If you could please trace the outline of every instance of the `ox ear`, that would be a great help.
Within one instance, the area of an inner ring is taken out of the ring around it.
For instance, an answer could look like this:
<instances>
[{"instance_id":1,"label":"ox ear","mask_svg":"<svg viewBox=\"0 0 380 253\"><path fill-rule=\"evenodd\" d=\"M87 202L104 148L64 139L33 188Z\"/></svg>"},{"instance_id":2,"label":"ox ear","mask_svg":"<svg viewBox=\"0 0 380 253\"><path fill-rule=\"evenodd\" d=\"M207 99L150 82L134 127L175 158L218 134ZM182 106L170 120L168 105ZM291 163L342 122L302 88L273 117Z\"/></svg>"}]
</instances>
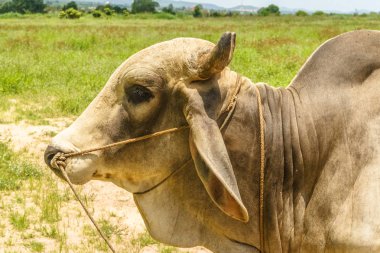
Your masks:
<instances>
[{"instance_id":1,"label":"ox ear","mask_svg":"<svg viewBox=\"0 0 380 253\"><path fill-rule=\"evenodd\" d=\"M249 220L248 212L241 199L237 183L228 153L221 133L215 120L209 118L202 103L193 102L189 104L185 110L185 115L190 127L190 148L192 157L194 161L197 173L203 184L208 194L216 205L226 214L235 219L245 222Z\"/></svg>"},{"instance_id":2,"label":"ox ear","mask_svg":"<svg viewBox=\"0 0 380 253\"><path fill-rule=\"evenodd\" d=\"M221 37L217 44L211 51L203 52L198 56L197 67L197 77L203 80L208 79L214 75L221 72L224 68L228 66L228 65L232 59L233 54L235 46L236 34L233 32L225 32Z\"/></svg>"}]
</instances>

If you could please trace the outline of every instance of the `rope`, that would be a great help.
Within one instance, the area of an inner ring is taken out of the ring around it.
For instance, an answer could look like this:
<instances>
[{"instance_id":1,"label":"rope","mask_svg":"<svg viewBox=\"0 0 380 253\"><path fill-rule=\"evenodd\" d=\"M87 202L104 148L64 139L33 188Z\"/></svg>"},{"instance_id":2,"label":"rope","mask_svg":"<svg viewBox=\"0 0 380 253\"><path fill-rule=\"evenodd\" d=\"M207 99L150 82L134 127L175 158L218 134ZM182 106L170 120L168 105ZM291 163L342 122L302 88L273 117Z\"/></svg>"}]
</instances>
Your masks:
<instances>
[{"instance_id":1,"label":"rope","mask_svg":"<svg viewBox=\"0 0 380 253\"><path fill-rule=\"evenodd\" d=\"M260 252L264 252L264 185L265 175L264 171L265 167L265 147L264 124L264 120L262 104L261 97L259 89L258 89L256 85L255 88L258 99L257 98L258 104L259 117L260 137L260 171L259 194L259 222L260 244Z\"/></svg>"},{"instance_id":2,"label":"rope","mask_svg":"<svg viewBox=\"0 0 380 253\"><path fill-rule=\"evenodd\" d=\"M70 157L78 156L96 151L108 149L118 146L136 142L148 139L175 132L184 130L189 128L189 126L182 126L180 127L172 128L160 131L150 134L126 140L122 141L99 147L92 148L84 150L78 152L66 153L68 154L61 153L57 153L53 158L51 162L52 167L59 168L66 182L68 183L76 198L79 202L87 215L93 224L100 235L106 243L111 251L114 253L116 252L110 242L103 233L90 213L80 198L76 191L67 174L65 170L66 165L65 160ZM239 93L241 84L239 76L236 81L237 83L237 87L234 92L229 104L225 110L220 113L220 116L227 112L229 112L220 128L223 129L231 117L236 106L237 93Z\"/></svg>"},{"instance_id":3,"label":"rope","mask_svg":"<svg viewBox=\"0 0 380 253\"><path fill-rule=\"evenodd\" d=\"M74 188L74 187L69 178L64 168L64 166L60 165L58 165L59 168L67 183L68 183L76 198L79 202L87 215L93 224L100 235L106 243L111 251L114 253L116 252L115 250L108 239L103 233L90 213L82 201Z\"/></svg>"},{"instance_id":4,"label":"rope","mask_svg":"<svg viewBox=\"0 0 380 253\"><path fill-rule=\"evenodd\" d=\"M180 127L168 129L150 134L139 137L134 138L118 142L107 145L100 147L92 148L78 152L74 152L70 153L64 155L66 158L76 156L78 156L96 151L103 150L118 146L136 142L160 136L162 135L171 133L183 130L189 128L189 126L183 126L181 127Z\"/></svg>"}]
</instances>

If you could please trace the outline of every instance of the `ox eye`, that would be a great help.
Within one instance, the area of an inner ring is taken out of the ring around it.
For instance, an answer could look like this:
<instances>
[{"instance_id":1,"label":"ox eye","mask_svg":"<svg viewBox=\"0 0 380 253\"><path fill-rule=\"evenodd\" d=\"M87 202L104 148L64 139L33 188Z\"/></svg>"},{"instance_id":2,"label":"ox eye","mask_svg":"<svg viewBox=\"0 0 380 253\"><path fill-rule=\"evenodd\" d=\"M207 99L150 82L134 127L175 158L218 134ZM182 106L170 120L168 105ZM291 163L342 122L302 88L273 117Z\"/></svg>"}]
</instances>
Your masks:
<instances>
[{"instance_id":1,"label":"ox eye","mask_svg":"<svg viewBox=\"0 0 380 253\"><path fill-rule=\"evenodd\" d=\"M154 97L150 90L140 85L134 85L134 86L127 88L126 92L128 101L134 104L138 104L143 102L147 102Z\"/></svg>"}]
</instances>

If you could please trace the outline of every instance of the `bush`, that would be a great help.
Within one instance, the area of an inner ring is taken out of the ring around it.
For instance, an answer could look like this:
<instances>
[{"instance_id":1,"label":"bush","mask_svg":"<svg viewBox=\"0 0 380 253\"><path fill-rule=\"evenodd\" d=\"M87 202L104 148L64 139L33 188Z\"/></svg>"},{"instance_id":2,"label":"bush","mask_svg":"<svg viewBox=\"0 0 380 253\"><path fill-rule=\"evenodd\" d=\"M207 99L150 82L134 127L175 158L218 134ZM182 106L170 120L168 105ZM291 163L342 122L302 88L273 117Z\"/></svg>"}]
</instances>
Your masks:
<instances>
[{"instance_id":1,"label":"bush","mask_svg":"<svg viewBox=\"0 0 380 253\"><path fill-rule=\"evenodd\" d=\"M302 10L298 10L295 14L297 16L308 16L308 13Z\"/></svg>"},{"instance_id":2,"label":"bush","mask_svg":"<svg viewBox=\"0 0 380 253\"><path fill-rule=\"evenodd\" d=\"M92 16L95 18L100 18L102 16L102 12L98 10L94 10L92 13Z\"/></svg>"},{"instance_id":3,"label":"bush","mask_svg":"<svg viewBox=\"0 0 380 253\"><path fill-rule=\"evenodd\" d=\"M104 7L104 11L103 9L105 15L110 16L112 16L114 12L111 8L107 7L105 9Z\"/></svg>"},{"instance_id":4,"label":"bush","mask_svg":"<svg viewBox=\"0 0 380 253\"><path fill-rule=\"evenodd\" d=\"M73 9L75 8L70 8L65 11L61 11L59 15L60 18L75 19L79 19L81 17L82 13L80 11Z\"/></svg>"},{"instance_id":5,"label":"bush","mask_svg":"<svg viewBox=\"0 0 380 253\"><path fill-rule=\"evenodd\" d=\"M64 11L60 11L59 14L59 18L62 18L60 19L65 18L66 18L66 12Z\"/></svg>"},{"instance_id":6,"label":"bush","mask_svg":"<svg viewBox=\"0 0 380 253\"><path fill-rule=\"evenodd\" d=\"M317 11L313 13L313 16L323 16L326 14L322 11Z\"/></svg>"},{"instance_id":7,"label":"bush","mask_svg":"<svg viewBox=\"0 0 380 253\"><path fill-rule=\"evenodd\" d=\"M217 11L211 11L211 14L209 14L213 17L222 17L223 15L221 12Z\"/></svg>"}]
</instances>

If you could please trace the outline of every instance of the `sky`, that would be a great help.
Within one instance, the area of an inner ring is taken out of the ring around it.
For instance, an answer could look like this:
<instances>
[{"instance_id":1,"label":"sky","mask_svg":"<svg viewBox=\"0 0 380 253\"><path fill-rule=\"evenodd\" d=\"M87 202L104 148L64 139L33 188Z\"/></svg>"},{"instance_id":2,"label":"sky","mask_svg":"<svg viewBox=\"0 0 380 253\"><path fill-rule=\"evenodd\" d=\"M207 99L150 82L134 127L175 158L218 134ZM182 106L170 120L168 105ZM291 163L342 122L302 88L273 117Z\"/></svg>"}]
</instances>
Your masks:
<instances>
[{"instance_id":1,"label":"sky","mask_svg":"<svg viewBox=\"0 0 380 253\"><path fill-rule=\"evenodd\" d=\"M247 5L251 5L255 6L260 7L266 6L270 4L275 4L281 7L285 7L293 9L320 10L331 10L335 11L348 12L358 10L367 10L371 11L380 12L380 0L238 0L234 1L228 0L186 0L192 2L200 2L217 4L217 5L225 7L231 7L242 4Z\"/></svg>"}]
</instances>

